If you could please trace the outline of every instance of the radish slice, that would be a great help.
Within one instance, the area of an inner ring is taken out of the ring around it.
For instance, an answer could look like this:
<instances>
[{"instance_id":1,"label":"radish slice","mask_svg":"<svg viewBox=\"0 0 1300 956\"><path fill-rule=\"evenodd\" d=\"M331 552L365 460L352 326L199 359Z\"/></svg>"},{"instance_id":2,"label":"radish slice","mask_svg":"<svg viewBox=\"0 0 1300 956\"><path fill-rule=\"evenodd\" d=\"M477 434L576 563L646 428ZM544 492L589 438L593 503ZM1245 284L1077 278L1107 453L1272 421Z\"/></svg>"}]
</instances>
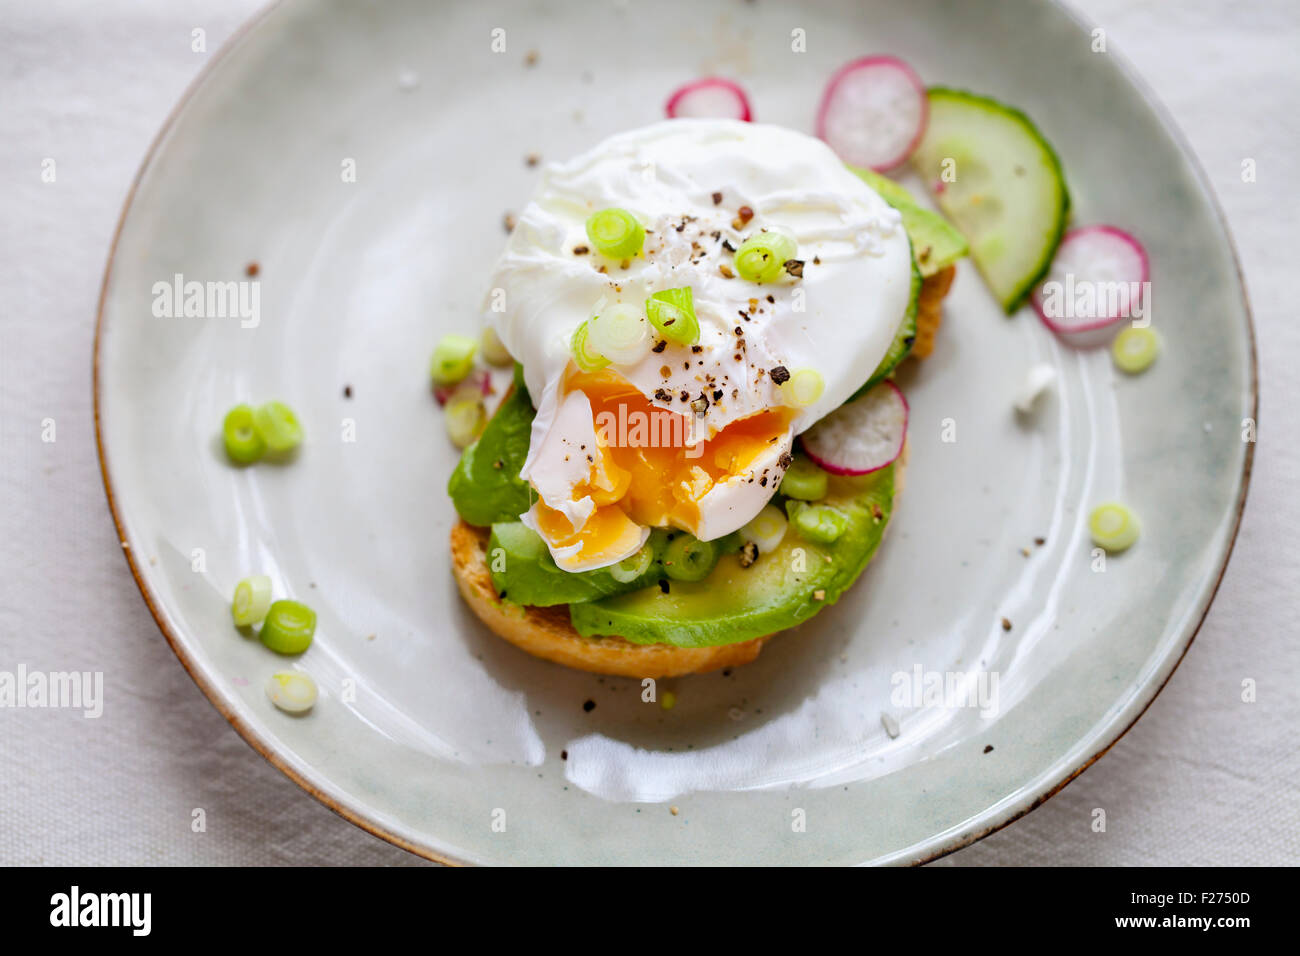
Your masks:
<instances>
[{"instance_id":1,"label":"radish slice","mask_svg":"<svg viewBox=\"0 0 1300 956\"><path fill-rule=\"evenodd\" d=\"M1130 234L1113 226L1095 225L1070 230L1063 237L1045 280L1034 292L1033 303L1044 323L1074 345L1099 344L1109 338L1113 325L1123 319L1142 314L1143 301L1149 279L1149 262L1144 247Z\"/></svg>"},{"instance_id":2,"label":"radish slice","mask_svg":"<svg viewBox=\"0 0 1300 956\"><path fill-rule=\"evenodd\" d=\"M908 64L892 56L871 56L851 62L833 75L824 92L817 116L816 131L846 163L884 172L903 164L918 144L927 128L929 103L925 87L920 78Z\"/></svg>"},{"instance_id":3,"label":"radish slice","mask_svg":"<svg viewBox=\"0 0 1300 956\"><path fill-rule=\"evenodd\" d=\"M748 121L752 119L750 104L744 90L733 82L721 78L711 77L683 85L672 94L666 104L666 113L669 118L726 118Z\"/></svg>"},{"instance_id":4,"label":"radish slice","mask_svg":"<svg viewBox=\"0 0 1300 956\"><path fill-rule=\"evenodd\" d=\"M459 393L466 395L489 396L493 391L490 373L485 369L475 368L463 381L450 385L435 385L434 390L435 398L440 406L445 406L451 398Z\"/></svg>"},{"instance_id":5,"label":"radish slice","mask_svg":"<svg viewBox=\"0 0 1300 956\"><path fill-rule=\"evenodd\" d=\"M883 468L895 461L902 452L908 421L908 405L901 391L890 381L886 380L876 385L860 398L841 406L802 435L801 440L805 453L824 470L838 475L864 475Z\"/></svg>"}]
</instances>

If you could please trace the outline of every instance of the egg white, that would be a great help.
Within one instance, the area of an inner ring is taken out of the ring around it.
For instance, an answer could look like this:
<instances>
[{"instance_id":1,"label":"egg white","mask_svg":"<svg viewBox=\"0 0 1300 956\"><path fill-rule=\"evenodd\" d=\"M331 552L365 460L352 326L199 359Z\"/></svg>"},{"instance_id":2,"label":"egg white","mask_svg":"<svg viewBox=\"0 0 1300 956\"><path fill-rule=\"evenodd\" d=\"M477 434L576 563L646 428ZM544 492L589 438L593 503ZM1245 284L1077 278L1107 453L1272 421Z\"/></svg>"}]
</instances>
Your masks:
<instances>
[{"instance_id":1,"label":"egg white","mask_svg":"<svg viewBox=\"0 0 1300 956\"><path fill-rule=\"evenodd\" d=\"M771 380L771 368L815 369L826 383L820 399L796 411L789 430L742 474L720 480L700 499L697 537L708 541L738 529L755 516L779 485L781 456L790 450L794 436L843 403L881 362L909 303L911 251L899 214L847 168L823 142L785 128L729 120L677 119L616 135L568 161L547 166L533 198L521 213L494 275L487 313L509 351L524 365L525 380L537 408L523 474L546 504L564 513L577 528L593 509L591 498L572 500L572 489L587 476L585 456L576 461L571 450L596 436L585 397L559 394L574 332L600 302L625 302L640 307L654 291L690 285L701 330L699 352L674 344L618 371L646 397L689 418L688 445L707 438L739 419L786 402ZM804 276L761 285L722 274L733 261L723 242L737 248L745 237L765 227L782 227L796 238ZM648 230L644 253L626 263L605 259L589 247L584 225L591 212L613 206L630 210ZM634 548L581 563L583 568L610 565L636 551L646 539L644 534ZM689 406L703 392L711 399L701 416ZM733 222L743 205L755 212L748 224ZM558 560L573 568L576 555L552 550Z\"/></svg>"}]
</instances>

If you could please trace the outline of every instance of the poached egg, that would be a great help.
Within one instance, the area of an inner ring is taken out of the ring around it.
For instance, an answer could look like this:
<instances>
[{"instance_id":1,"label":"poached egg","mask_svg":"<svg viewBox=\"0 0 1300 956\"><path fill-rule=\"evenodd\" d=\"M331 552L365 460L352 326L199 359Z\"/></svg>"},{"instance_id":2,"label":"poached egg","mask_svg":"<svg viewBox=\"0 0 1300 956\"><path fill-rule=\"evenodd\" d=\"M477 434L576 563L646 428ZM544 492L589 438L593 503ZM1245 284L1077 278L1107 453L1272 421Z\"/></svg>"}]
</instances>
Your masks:
<instances>
[{"instance_id":1,"label":"poached egg","mask_svg":"<svg viewBox=\"0 0 1300 956\"><path fill-rule=\"evenodd\" d=\"M782 127L730 120L674 119L611 137L570 161L548 165L528 206L522 211L494 274L485 312L507 348L523 366L525 381L537 409L522 475L536 492L536 502L520 519L542 536L559 567L576 572L615 564L640 550L653 527L678 528L707 541L729 534L754 518L775 492L790 458L793 438L849 398L883 359L910 300L911 252L899 214L845 166L822 141ZM573 362L572 338L584 321L616 304L641 310L652 293L690 286L701 334L694 345L679 345L654 335L654 349L633 362L585 372ZM736 272L732 255L745 238L765 229L779 229L796 240L803 273L764 283L746 281ZM612 206L630 211L647 231L642 251L627 260L608 259L593 247L584 228L589 215ZM824 386L815 400L798 405L780 382L805 369L816 372Z\"/></svg>"}]
</instances>

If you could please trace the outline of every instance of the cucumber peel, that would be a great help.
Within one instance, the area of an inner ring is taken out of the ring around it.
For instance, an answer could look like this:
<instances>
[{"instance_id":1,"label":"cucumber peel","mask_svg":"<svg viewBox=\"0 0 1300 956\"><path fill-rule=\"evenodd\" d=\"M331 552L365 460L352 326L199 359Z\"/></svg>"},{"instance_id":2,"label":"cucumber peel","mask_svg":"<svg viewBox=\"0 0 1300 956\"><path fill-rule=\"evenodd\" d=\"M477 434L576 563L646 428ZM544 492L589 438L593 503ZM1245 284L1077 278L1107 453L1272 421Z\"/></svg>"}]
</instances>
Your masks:
<instances>
[{"instance_id":1,"label":"cucumber peel","mask_svg":"<svg viewBox=\"0 0 1300 956\"><path fill-rule=\"evenodd\" d=\"M970 254L997 300L1009 315L1019 308L1048 271L1066 226L1071 203L1060 160L1050 144L1025 113L985 96L937 86L929 90L930 114L928 129L911 159L942 211L970 241Z\"/></svg>"}]
</instances>

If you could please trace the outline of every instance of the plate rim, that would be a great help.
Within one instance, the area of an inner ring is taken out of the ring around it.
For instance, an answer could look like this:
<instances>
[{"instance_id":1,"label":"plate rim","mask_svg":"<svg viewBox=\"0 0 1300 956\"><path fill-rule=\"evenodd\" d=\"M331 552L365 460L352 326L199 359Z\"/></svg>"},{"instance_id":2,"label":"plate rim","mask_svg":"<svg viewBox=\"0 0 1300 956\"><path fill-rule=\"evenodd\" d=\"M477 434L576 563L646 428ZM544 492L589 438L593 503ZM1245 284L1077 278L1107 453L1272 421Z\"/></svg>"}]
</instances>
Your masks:
<instances>
[{"instance_id":1,"label":"plate rim","mask_svg":"<svg viewBox=\"0 0 1300 956\"><path fill-rule=\"evenodd\" d=\"M468 861L451 856L385 827L348 799L332 795L306 771L296 767L234 711L218 688L187 653L160 608L160 600L146 583L118 507L106 457L101 413L103 402L101 364L105 306L123 229L145 175L158 157L161 146L198 90L212 77L231 53L285 1L272 0L239 25L186 86L148 146L130 184L112 234L97 303L92 349L92 394L96 453L113 526L133 579L153 619L179 662L207 699L253 750L313 798L358 828L419 857L448 866L469 866ZM1142 706L1119 730L1115 721L1100 735L1102 746L1041 793L1016 797L1014 809L993 812L992 822L973 833L955 836L907 862L922 866L971 845L1021 819L1053 797L1106 754L1134 727L1167 685L1196 639L1215 601L1238 538L1252 476L1256 442L1247 442L1232 525L1202 612L1186 634L1176 655L1159 684L1150 682L1136 695ZM1209 206L1228 250L1240 290L1248 345L1250 414L1258 423L1259 403L1259 373L1257 339L1247 283L1236 244L1220 203L1196 153L1166 107L1123 54L1110 51L1117 69L1141 98L1180 151ZM1091 24L1063 0L1049 2L1078 28L1087 30ZM943 840L938 834L925 842Z\"/></svg>"}]
</instances>

